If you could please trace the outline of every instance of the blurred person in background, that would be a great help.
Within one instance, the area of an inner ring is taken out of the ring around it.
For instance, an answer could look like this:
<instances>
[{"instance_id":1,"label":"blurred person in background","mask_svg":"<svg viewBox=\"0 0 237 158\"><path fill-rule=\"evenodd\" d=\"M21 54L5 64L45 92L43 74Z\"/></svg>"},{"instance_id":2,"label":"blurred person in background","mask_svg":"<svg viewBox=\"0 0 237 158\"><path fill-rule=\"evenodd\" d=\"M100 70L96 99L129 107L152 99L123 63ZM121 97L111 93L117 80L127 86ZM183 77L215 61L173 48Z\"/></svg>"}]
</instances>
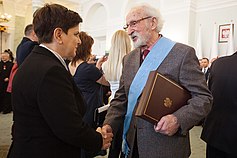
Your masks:
<instances>
[{"instance_id":1,"label":"blurred person in background","mask_svg":"<svg viewBox=\"0 0 237 158\"><path fill-rule=\"evenodd\" d=\"M23 62L25 59L30 53L34 47L34 46L38 45L38 38L35 33L34 30L33 24L30 24L26 26L24 32L25 37L23 37L20 43L17 48L16 53L16 57L17 65L20 66Z\"/></svg>"},{"instance_id":2,"label":"blurred person in background","mask_svg":"<svg viewBox=\"0 0 237 158\"><path fill-rule=\"evenodd\" d=\"M0 112L3 112L3 114L6 114L11 112L12 111L11 98L11 94L7 92L7 88L9 81L10 73L13 66L12 57L13 59L13 53L8 49L1 53L0 70Z\"/></svg>"},{"instance_id":3,"label":"blurred person in background","mask_svg":"<svg viewBox=\"0 0 237 158\"><path fill-rule=\"evenodd\" d=\"M204 124L203 130L201 135L201 139L207 143L206 154L206 158L237 158L237 135L236 137L237 129L237 92L236 94L237 86L237 51L233 55L219 58L215 60L212 64L210 68L210 75L208 85L212 93L213 97L213 106L210 112L206 118Z\"/></svg>"},{"instance_id":4,"label":"blurred person in background","mask_svg":"<svg viewBox=\"0 0 237 158\"><path fill-rule=\"evenodd\" d=\"M202 72L204 73L206 81L208 81L209 75L209 59L207 58L202 58L202 62L201 60L202 64Z\"/></svg>"},{"instance_id":5,"label":"blurred person in background","mask_svg":"<svg viewBox=\"0 0 237 158\"><path fill-rule=\"evenodd\" d=\"M112 94L110 99L111 101L114 97L115 92L116 92L119 87L119 80L121 76L122 72L122 63L123 57L131 51L131 42L130 38L126 32L122 30L118 30L113 34L111 42L111 46L109 52L108 60L102 66L106 79L110 82ZM121 124L117 132L112 134L114 134L114 140L113 138L112 144L110 148L108 158L118 158L120 154L122 145L123 124Z\"/></svg>"},{"instance_id":6,"label":"blurred person in background","mask_svg":"<svg viewBox=\"0 0 237 158\"><path fill-rule=\"evenodd\" d=\"M82 43L77 48L75 57L72 60L70 64L69 62L69 69L71 73L78 88L81 91L84 98L86 102L86 111L83 120L87 123L93 128L96 129L97 125L94 119L94 114L95 110L103 105L103 99L102 101L103 96L102 91L103 93L102 85L109 86L110 84L105 78L101 70L102 64L108 59L104 57L103 57L97 60L96 65L94 64L88 63L88 61L92 55L91 53L94 42L93 38L90 36L85 32L80 32L79 35L79 39L80 38ZM91 158L97 155L97 153L92 152L82 149L82 153L81 157L84 158Z\"/></svg>"},{"instance_id":7,"label":"blurred person in background","mask_svg":"<svg viewBox=\"0 0 237 158\"><path fill-rule=\"evenodd\" d=\"M121 30L117 30L113 35L111 41L111 46L109 52L108 60L103 64L102 68L106 78L110 83L112 92L111 99L113 99L116 91L119 87L119 80L121 76L122 72L122 63L123 57L131 51L131 41L128 35L125 31Z\"/></svg>"}]
</instances>

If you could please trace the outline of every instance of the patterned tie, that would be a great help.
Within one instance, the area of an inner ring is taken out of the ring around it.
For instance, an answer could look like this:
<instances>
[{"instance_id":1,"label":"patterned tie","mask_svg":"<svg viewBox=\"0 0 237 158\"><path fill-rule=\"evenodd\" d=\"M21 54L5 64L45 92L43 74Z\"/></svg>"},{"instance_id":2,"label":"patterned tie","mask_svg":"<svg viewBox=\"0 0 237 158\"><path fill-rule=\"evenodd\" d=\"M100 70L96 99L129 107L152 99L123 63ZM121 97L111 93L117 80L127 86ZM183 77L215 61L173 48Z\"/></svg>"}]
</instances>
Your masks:
<instances>
[{"instance_id":1,"label":"patterned tie","mask_svg":"<svg viewBox=\"0 0 237 158\"><path fill-rule=\"evenodd\" d=\"M145 49L142 54L141 63L142 63L150 51L151 50Z\"/></svg>"}]
</instances>

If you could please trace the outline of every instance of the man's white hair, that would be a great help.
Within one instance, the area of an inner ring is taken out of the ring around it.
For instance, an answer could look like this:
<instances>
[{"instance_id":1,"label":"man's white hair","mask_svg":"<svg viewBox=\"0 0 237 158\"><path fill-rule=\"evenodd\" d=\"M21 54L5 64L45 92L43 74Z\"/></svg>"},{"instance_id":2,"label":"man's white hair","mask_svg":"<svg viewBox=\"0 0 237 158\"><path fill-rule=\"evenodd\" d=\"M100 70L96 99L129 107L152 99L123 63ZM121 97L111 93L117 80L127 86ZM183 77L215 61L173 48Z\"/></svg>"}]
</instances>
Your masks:
<instances>
[{"instance_id":1,"label":"man's white hair","mask_svg":"<svg viewBox=\"0 0 237 158\"><path fill-rule=\"evenodd\" d=\"M158 33L162 30L164 22L164 21L160 12L159 9L157 9L146 3L141 3L137 4L130 9L129 12L131 12L135 10L142 10L145 17L146 16L151 16L156 18L158 22L158 24L156 30Z\"/></svg>"}]
</instances>

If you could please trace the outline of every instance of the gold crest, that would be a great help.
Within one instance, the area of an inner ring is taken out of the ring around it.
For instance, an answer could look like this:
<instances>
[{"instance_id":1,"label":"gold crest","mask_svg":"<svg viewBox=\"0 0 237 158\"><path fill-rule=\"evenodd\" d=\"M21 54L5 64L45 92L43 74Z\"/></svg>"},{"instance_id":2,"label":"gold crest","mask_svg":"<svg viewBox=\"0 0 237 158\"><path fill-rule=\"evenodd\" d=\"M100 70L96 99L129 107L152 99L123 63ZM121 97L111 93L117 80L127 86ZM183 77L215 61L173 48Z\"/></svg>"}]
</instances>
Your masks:
<instances>
[{"instance_id":1,"label":"gold crest","mask_svg":"<svg viewBox=\"0 0 237 158\"><path fill-rule=\"evenodd\" d=\"M168 108L170 108L172 105L172 100L169 98L165 98L164 101L164 106Z\"/></svg>"}]
</instances>

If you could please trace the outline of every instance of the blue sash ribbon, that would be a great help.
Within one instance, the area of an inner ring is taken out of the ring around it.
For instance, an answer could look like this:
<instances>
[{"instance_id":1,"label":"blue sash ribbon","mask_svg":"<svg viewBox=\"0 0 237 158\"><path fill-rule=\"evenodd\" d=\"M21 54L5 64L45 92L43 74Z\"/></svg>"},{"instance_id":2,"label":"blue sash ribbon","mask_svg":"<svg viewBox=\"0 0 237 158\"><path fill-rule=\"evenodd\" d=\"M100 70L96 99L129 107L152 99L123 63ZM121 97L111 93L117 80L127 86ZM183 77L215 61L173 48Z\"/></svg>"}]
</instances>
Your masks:
<instances>
[{"instance_id":1,"label":"blue sash ribbon","mask_svg":"<svg viewBox=\"0 0 237 158\"><path fill-rule=\"evenodd\" d=\"M127 112L125 116L124 125L122 151L125 155L125 157L127 157L129 153L130 149L127 142L126 137L130 124L135 105L136 105L138 97L139 97L144 87L149 75L150 71L156 70L168 54L175 44L175 42L170 40L170 39L163 37L161 37L151 50L143 62L135 76L130 87L128 97L128 101Z\"/></svg>"}]
</instances>

